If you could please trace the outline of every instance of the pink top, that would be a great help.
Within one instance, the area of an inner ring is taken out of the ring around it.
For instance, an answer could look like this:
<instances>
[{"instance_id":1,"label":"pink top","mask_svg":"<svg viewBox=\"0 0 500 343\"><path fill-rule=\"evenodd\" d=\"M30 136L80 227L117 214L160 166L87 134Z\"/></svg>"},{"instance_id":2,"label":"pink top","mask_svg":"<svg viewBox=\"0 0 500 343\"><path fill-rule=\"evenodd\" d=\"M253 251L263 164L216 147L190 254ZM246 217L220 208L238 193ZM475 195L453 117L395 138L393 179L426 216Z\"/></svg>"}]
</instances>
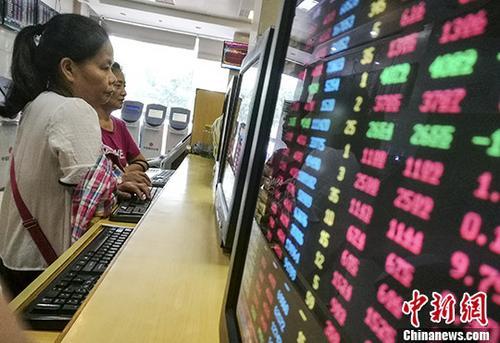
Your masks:
<instances>
[{"instance_id":1,"label":"pink top","mask_svg":"<svg viewBox=\"0 0 500 343\"><path fill-rule=\"evenodd\" d=\"M120 157L120 161L123 167L127 166L128 162L127 161L137 157L140 153L138 146L129 132L124 121L118 118L111 116L111 120L113 121L113 131L108 131L101 128L102 138L102 142L116 152Z\"/></svg>"}]
</instances>

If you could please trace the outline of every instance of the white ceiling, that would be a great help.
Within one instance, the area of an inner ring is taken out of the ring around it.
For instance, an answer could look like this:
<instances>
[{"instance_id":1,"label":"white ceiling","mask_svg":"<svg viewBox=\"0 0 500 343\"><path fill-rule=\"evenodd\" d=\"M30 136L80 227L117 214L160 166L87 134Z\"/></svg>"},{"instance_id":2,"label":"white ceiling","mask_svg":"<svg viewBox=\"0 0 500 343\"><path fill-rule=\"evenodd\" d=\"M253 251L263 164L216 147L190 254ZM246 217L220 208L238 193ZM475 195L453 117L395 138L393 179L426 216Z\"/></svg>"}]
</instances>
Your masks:
<instances>
[{"instance_id":1,"label":"white ceiling","mask_svg":"<svg viewBox=\"0 0 500 343\"><path fill-rule=\"evenodd\" d=\"M254 0L161 0L157 1L145 0L130 0L134 2L150 4L152 3L163 7L212 16L240 20L242 19L247 20L248 12L245 16L245 18L240 18L240 11L245 9L250 10L254 7ZM174 5L168 4L173 2Z\"/></svg>"},{"instance_id":2,"label":"white ceiling","mask_svg":"<svg viewBox=\"0 0 500 343\"><path fill-rule=\"evenodd\" d=\"M251 33L251 22L248 18L249 11L253 9L257 0L158 0L122 0L79 0L86 3L100 16L109 21L116 21L151 27L163 30L167 30L223 40L232 40L235 32L242 32ZM174 1L174 5L164 3Z\"/></svg>"}]
</instances>

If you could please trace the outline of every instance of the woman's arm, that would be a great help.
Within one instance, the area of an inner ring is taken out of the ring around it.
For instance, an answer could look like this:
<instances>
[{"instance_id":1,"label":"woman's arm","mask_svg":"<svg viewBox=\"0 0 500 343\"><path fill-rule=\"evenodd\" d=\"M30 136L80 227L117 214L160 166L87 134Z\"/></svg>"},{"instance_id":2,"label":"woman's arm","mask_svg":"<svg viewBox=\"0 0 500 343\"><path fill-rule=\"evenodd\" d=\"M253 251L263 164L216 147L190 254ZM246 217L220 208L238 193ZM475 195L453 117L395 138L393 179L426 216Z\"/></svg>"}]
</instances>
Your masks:
<instances>
[{"instance_id":1,"label":"woman's arm","mask_svg":"<svg viewBox=\"0 0 500 343\"><path fill-rule=\"evenodd\" d=\"M128 160L128 165L125 169L126 172L132 171L136 171L145 172L149 169L149 165L146 161L146 159L141 152L138 155Z\"/></svg>"},{"instance_id":2,"label":"woman's arm","mask_svg":"<svg viewBox=\"0 0 500 343\"><path fill-rule=\"evenodd\" d=\"M97 114L93 108L84 101L79 99L71 99L64 102L57 108L47 128L48 139L49 147L58 160L61 171L59 180L61 184L70 185L77 185L90 168L94 165L101 153L100 129Z\"/></svg>"},{"instance_id":3,"label":"woman's arm","mask_svg":"<svg viewBox=\"0 0 500 343\"><path fill-rule=\"evenodd\" d=\"M115 128L120 131L120 134L123 138L123 145L122 149L125 154L127 161L128 165L125 169L125 172L145 172L150 168L144 156L141 152L139 148L128 130L124 121L120 119L114 118L114 122L116 123Z\"/></svg>"},{"instance_id":4,"label":"woman's arm","mask_svg":"<svg viewBox=\"0 0 500 343\"><path fill-rule=\"evenodd\" d=\"M128 161L129 164L124 168L124 173L123 177L124 181L131 181L145 184L150 187L151 185L151 181L145 172L145 171L149 169L149 166L145 160L145 158L140 152L139 155Z\"/></svg>"}]
</instances>

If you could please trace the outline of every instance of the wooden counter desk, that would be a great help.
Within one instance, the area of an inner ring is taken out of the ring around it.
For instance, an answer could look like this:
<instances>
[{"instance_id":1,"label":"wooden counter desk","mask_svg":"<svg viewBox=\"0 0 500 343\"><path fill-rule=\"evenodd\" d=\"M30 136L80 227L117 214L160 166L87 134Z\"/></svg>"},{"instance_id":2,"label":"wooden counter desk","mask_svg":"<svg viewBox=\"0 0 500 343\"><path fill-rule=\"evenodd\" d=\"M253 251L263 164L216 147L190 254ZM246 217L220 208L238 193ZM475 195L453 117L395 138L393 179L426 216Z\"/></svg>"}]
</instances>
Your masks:
<instances>
[{"instance_id":1,"label":"wooden counter desk","mask_svg":"<svg viewBox=\"0 0 500 343\"><path fill-rule=\"evenodd\" d=\"M213 161L189 154L169 181L148 213L139 224L116 260L110 267L84 306L60 337L60 341L73 343L84 342L218 342L218 324L228 270L229 258L222 253L217 241L211 184Z\"/></svg>"},{"instance_id":2,"label":"wooden counter desk","mask_svg":"<svg viewBox=\"0 0 500 343\"><path fill-rule=\"evenodd\" d=\"M94 224L89 229L80 239L67 250L37 278L29 285L15 298L9 304L9 308L14 312L18 314L54 279L58 276L61 271L98 235L101 230L102 225L114 225L125 226L133 228L136 224L111 222L107 220L93 220ZM53 331L42 331L26 330L25 332L31 341L38 343L51 343L56 342L61 332Z\"/></svg>"}]
</instances>

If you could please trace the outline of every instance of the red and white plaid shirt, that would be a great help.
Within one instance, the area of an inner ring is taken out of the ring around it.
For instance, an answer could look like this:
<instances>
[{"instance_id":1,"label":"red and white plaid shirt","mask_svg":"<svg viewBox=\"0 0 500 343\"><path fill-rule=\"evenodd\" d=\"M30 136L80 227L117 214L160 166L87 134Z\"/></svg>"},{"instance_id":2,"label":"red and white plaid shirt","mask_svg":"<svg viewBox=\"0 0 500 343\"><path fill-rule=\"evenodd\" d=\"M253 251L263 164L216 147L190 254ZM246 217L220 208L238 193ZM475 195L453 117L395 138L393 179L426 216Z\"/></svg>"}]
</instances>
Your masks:
<instances>
[{"instance_id":1,"label":"red and white plaid shirt","mask_svg":"<svg viewBox=\"0 0 500 343\"><path fill-rule=\"evenodd\" d=\"M90 222L95 215L103 217L109 216L116 201L114 193L117 188L117 177L114 172L114 161L119 157L111 155L114 154L103 146L103 152L95 164L86 174L74 190L72 198L72 216L71 220L72 234L72 243L76 242L87 230Z\"/></svg>"}]
</instances>

